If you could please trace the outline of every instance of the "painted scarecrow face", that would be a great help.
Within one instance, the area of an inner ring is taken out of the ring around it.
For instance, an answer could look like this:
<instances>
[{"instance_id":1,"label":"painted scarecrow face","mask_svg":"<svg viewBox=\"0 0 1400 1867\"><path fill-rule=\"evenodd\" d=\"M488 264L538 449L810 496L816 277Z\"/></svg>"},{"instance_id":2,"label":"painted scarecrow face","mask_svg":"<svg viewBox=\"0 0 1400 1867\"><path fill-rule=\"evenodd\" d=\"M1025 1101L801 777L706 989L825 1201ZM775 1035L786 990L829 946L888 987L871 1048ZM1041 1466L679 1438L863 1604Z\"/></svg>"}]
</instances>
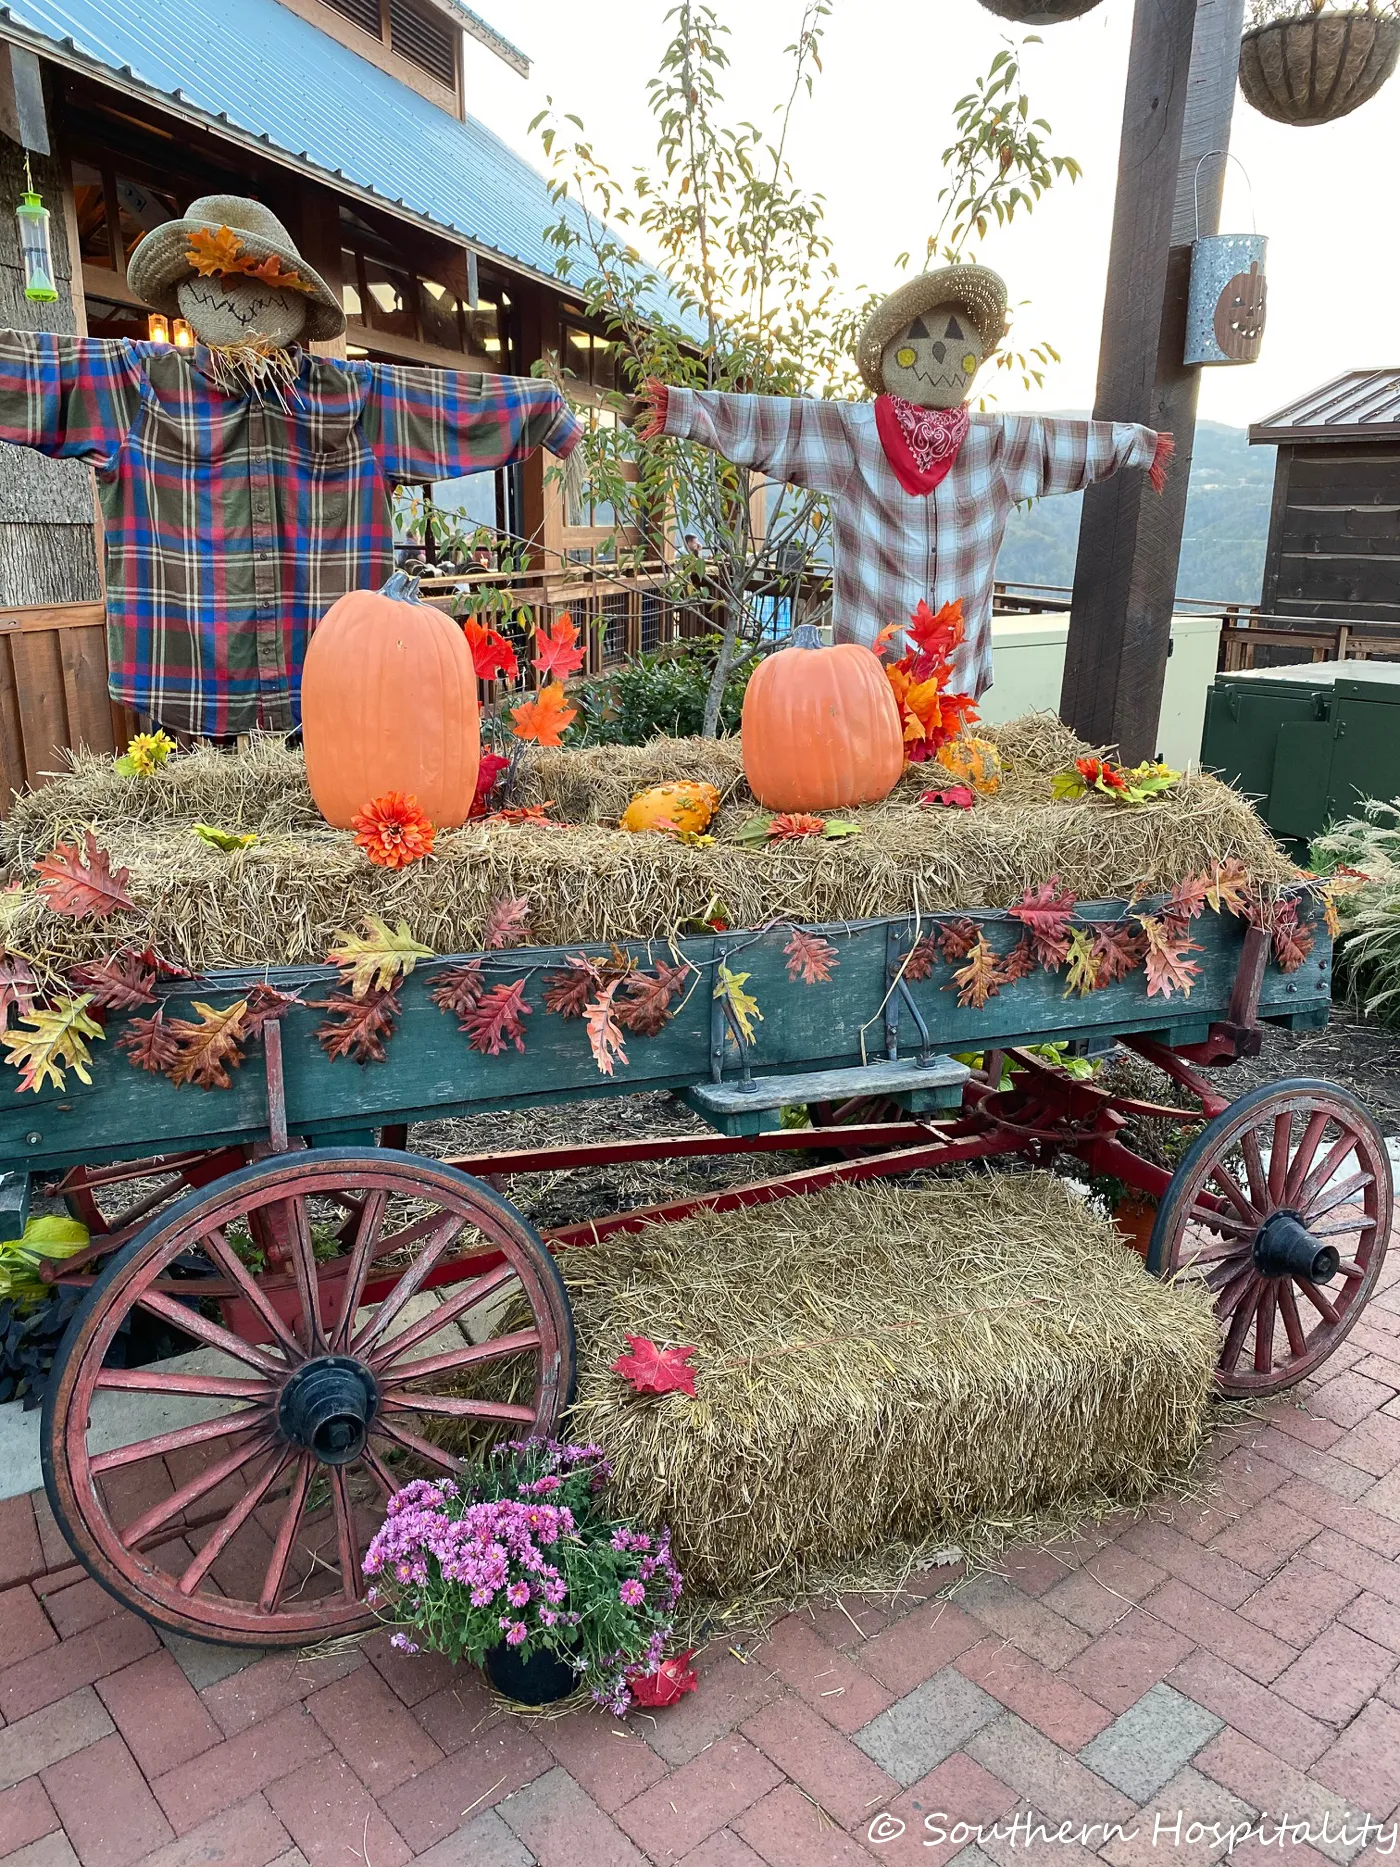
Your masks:
<instances>
[{"instance_id":1,"label":"painted scarecrow face","mask_svg":"<svg viewBox=\"0 0 1400 1867\"><path fill-rule=\"evenodd\" d=\"M269 286L255 279L233 275L192 276L178 284L177 294L181 312L199 341L209 346L244 344L260 340L281 349L293 344L300 335L306 322L307 306L304 294Z\"/></svg>"},{"instance_id":2,"label":"painted scarecrow face","mask_svg":"<svg viewBox=\"0 0 1400 1867\"><path fill-rule=\"evenodd\" d=\"M882 349L881 366L885 390L918 406L930 408L951 408L960 405L966 398L984 355L983 343L969 315L957 305L940 305L920 315Z\"/></svg>"}]
</instances>

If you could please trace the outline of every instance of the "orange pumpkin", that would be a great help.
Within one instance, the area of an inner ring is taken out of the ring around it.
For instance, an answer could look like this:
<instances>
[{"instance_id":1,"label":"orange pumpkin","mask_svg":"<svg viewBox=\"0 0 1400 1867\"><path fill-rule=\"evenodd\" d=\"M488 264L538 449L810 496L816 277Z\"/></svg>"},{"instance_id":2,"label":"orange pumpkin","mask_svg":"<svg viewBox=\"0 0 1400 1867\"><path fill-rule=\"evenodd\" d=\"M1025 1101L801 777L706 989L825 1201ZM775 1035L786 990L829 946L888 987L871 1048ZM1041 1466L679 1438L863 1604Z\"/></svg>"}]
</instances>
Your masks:
<instances>
[{"instance_id":1,"label":"orange pumpkin","mask_svg":"<svg viewBox=\"0 0 1400 1867\"><path fill-rule=\"evenodd\" d=\"M879 658L866 647L848 643L825 648L815 626L803 623L794 631L792 645L763 660L750 678L745 695L741 724L743 763L748 784L758 802L777 812L816 812L871 803L885 798L900 778L905 758L898 708Z\"/></svg>"},{"instance_id":2,"label":"orange pumpkin","mask_svg":"<svg viewBox=\"0 0 1400 1867\"><path fill-rule=\"evenodd\" d=\"M411 795L436 828L454 827L467 819L474 796L480 753L480 726L476 671L462 628L444 613L416 599L416 579L397 571L380 591L353 590L333 604L315 629L306 655L302 681L302 721L308 781L317 807L330 824L345 829L369 801L393 791Z\"/></svg>"}]
</instances>

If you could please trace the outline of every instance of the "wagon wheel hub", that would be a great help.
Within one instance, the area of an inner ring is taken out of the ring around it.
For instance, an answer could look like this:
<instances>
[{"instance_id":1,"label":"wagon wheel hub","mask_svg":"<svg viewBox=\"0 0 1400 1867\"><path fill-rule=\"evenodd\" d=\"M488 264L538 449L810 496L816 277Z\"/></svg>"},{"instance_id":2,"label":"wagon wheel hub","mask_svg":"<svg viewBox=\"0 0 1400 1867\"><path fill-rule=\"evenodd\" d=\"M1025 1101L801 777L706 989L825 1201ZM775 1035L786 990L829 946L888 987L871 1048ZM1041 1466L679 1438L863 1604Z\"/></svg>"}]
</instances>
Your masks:
<instances>
[{"instance_id":1,"label":"wagon wheel hub","mask_svg":"<svg viewBox=\"0 0 1400 1867\"><path fill-rule=\"evenodd\" d=\"M369 1367L350 1356L324 1355L304 1362L286 1381L278 1405L278 1423L284 1438L310 1452L321 1463L332 1466L347 1465L360 1457L367 1441L369 1426L379 1407L379 1390Z\"/></svg>"},{"instance_id":2,"label":"wagon wheel hub","mask_svg":"<svg viewBox=\"0 0 1400 1867\"><path fill-rule=\"evenodd\" d=\"M1255 1235L1252 1247L1254 1267L1266 1278L1301 1278L1315 1285L1325 1283L1335 1276L1340 1266L1340 1253L1337 1248L1314 1237L1294 1211L1279 1210L1271 1214Z\"/></svg>"}]
</instances>

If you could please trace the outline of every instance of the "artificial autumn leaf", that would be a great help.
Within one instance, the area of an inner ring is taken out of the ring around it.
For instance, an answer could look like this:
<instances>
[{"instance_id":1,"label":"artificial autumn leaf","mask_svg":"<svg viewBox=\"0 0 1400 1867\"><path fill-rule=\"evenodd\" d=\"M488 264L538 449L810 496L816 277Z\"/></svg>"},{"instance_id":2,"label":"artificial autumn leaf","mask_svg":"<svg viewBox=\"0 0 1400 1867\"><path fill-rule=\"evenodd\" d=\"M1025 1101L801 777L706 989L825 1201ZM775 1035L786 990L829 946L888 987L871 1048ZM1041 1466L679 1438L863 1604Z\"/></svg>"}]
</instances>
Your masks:
<instances>
[{"instance_id":1,"label":"artificial autumn leaf","mask_svg":"<svg viewBox=\"0 0 1400 1867\"><path fill-rule=\"evenodd\" d=\"M1163 902L1161 916L1183 928L1203 912L1208 902L1209 878L1204 874L1189 876L1177 884Z\"/></svg>"},{"instance_id":2,"label":"artificial autumn leaf","mask_svg":"<svg viewBox=\"0 0 1400 1867\"><path fill-rule=\"evenodd\" d=\"M967 955L966 964L954 972L947 989L957 988L959 1006L982 1009L990 998L999 994L1004 978L997 954L984 938L979 936Z\"/></svg>"},{"instance_id":3,"label":"artificial autumn leaf","mask_svg":"<svg viewBox=\"0 0 1400 1867\"><path fill-rule=\"evenodd\" d=\"M92 1002L89 994L57 998L51 1008L26 1012L21 1019L21 1028L0 1035L7 1052L7 1060L21 1071L19 1090L39 1090L48 1082L61 1091L65 1086L64 1068L72 1068L83 1083L90 1084L88 1039L105 1037L102 1027L87 1014Z\"/></svg>"},{"instance_id":4,"label":"artificial autumn leaf","mask_svg":"<svg viewBox=\"0 0 1400 1867\"><path fill-rule=\"evenodd\" d=\"M484 751L480 757L474 795L469 814L472 819L486 815L490 798L509 766L509 759L499 754Z\"/></svg>"},{"instance_id":5,"label":"artificial autumn leaf","mask_svg":"<svg viewBox=\"0 0 1400 1867\"><path fill-rule=\"evenodd\" d=\"M547 813L556 806L552 799L539 804L509 807L490 813L489 822L520 824L526 823L558 829L564 827L548 817Z\"/></svg>"},{"instance_id":6,"label":"artificial autumn leaf","mask_svg":"<svg viewBox=\"0 0 1400 1867\"><path fill-rule=\"evenodd\" d=\"M258 1036L269 1022L280 1021L293 1008L303 1003L296 994L285 993L264 982L259 982L249 989L246 1003L245 1026L249 1037Z\"/></svg>"},{"instance_id":7,"label":"artificial autumn leaf","mask_svg":"<svg viewBox=\"0 0 1400 1867\"><path fill-rule=\"evenodd\" d=\"M1098 989L1105 983L1100 959L1091 931L1076 928L1071 931L1065 957L1066 989L1062 996L1067 998L1077 993L1081 998Z\"/></svg>"},{"instance_id":8,"label":"artificial autumn leaf","mask_svg":"<svg viewBox=\"0 0 1400 1867\"><path fill-rule=\"evenodd\" d=\"M363 998L373 985L383 990L391 987L400 976L406 977L412 972L418 959L434 957L431 949L413 940L403 919L392 931L380 916L370 913L362 917L360 934L341 932L338 937L340 944L330 950L327 961L338 966L356 998Z\"/></svg>"},{"instance_id":9,"label":"artificial autumn leaf","mask_svg":"<svg viewBox=\"0 0 1400 1867\"><path fill-rule=\"evenodd\" d=\"M763 1015L754 996L743 990L751 974L733 972L725 962L721 961L718 966L713 997L726 1003L745 1043L751 1045L755 1042L754 1020L763 1021Z\"/></svg>"},{"instance_id":10,"label":"artificial autumn leaf","mask_svg":"<svg viewBox=\"0 0 1400 1867\"><path fill-rule=\"evenodd\" d=\"M757 845L765 843L769 838L771 826L774 819L758 816L745 820L734 834L734 840L741 843Z\"/></svg>"},{"instance_id":11,"label":"artificial autumn leaf","mask_svg":"<svg viewBox=\"0 0 1400 1867\"><path fill-rule=\"evenodd\" d=\"M239 1067L243 1061L242 1040L247 1034L245 1019L248 1007L246 1000L240 1000L221 1010L193 1000L192 1009L199 1015L196 1020L172 1019L166 1028L180 1043L179 1054L166 1074L177 1087L192 1083L206 1089L231 1087L230 1069Z\"/></svg>"},{"instance_id":12,"label":"artificial autumn leaf","mask_svg":"<svg viewBox=\"0 0 1400 1867\"><path fill-rule=\"evenodd\" d=\"M1061 894L1058 875L1025 893L1021 902L1009 908L1008 913L1024 925L1030 937L1038 962L1048 970L1054 970L1063 962L1068 945L1068 923L1076 905L1074 896L1066 891Z\"/></svg>"},{"instance_id":13,"label":"artificial autumn leaf","mask_svg":"<svg viewBox=\"0 0 1400 1867\"><path fill-rule=\"evenodd\" d=\"M626 1334L628 1352L618 1357L610 1366L610 1370L619 1374L639 1393L665 1394L671 1392L682 1392L694 1398L695 1392L695 1370L687 1364L697 1351L696 1345L661 1349L648 1338Z\"/></svg>"},{"instance_id":14,"label":"artificial autumn leaf","mask_svg":"<svg viewBox=\"0 0 1400 1867\"><path fill-rule=\"evenodd\" d=\"M1013 983L1029 976L1040 968L1032 938L1028 934L1024 934L1015 946L1002 957L1002 969L1004 980L1008 983Z\"/></svg>"},{"instance_id":15,"label":"artificial autumn leaf","mask_svg":"<svg viewBox=\"0 0 1400 1867\"><path fill-rule=\"evenodd\" d=\"M511 985L501 984L487 990L476 1005L464 1015L461 1028L469 1033L471 1048L485 1055L500 1055L508 1042L513 1042L517 1050L523 1053L525 1048L523 1018L532 1014L532 1008L524 1002L525 980L520 980Z\"/></svg>"},{"instance_id":16,"label":"artificial autumn leaf","mask_svg":"<svg viewBox=\"0 0 1400 1867\"><path fill-rule=\"evenodd\" d=\"M652 1671L629 1679L628 1689L634 1706L658 1710L675 1703L686 1693L697 1690L698 1675L690 1664L696 1649L688 1649L664 1661Z\"/></svg>"},{"instance_id":17,"label":"artificial autumn leaf","mask_svg":"<svg viewBox=\"0 0 1400 1867\"><path fill-rule=\"evenodd\" d=\"M827 827L825 819L809 813L779 813L772 818L768 826L767 836L770 841L793 840L824 833Z\"/></svg>"},{"instance_id":18,"label":"artificial autumn leaf","mask_svg":"<svg viewBox=\"0 0 1400 1867\"><path fill-rule=\"evenodd\" d=\"M180 1054L180 1043L165 1024L163 1006L151 1016L131 1018L116 1041L118 1047L129 1054L133 1066L152 1073L166 1073Z\"/></svg>"},{"instance_id":19,"label":"artificial autumn leaf","mask_svg":"<svg viewBox=\"0 0 1400 1867\"><path fill-rule=\"evenodd\" d=\"M871 645L872 652L878 657L883 657L884 653L898 639L906 634L905 624L892 623L884 626L877 634Z\"/></svg>"},{"instance_id":20,"label":"artificial autumn leaf","mask_svg":"<svg viewBox=\"0 0 1400 1867\"><path fill-rule=\"evenodd\" d=\"M904 965L904 977L914 981L927 980L941 957L936 935L923 936L913 947Z\"/></svg>"},{"instance_id":21,"label":"artificial autumn leaf","mask_svg":"<svg viewBox=\"0 0 1400 1867\"><path fill-rule=\"evenodd\" d=\"M507 682L514 682L518 674L518 662L514 648L496 631L469 616L461 622L472 655L475 671L479 679L489 681L499 676Z\"/></svg>"},{"instance_id":22,"label":"artificial autumn leaf","mask_svg":"<svg viewBox=\"0 0 1400 1867\"><path fill-rule=\"evenodd\" d=\"M434 826L413 796L392 792L372 800L350 819L356 843L376 866L399 870L432 853L435 836Z\"/></svg>"},{"instance_id":23,"label":"artificial autumn leaf","mask_svg":"<svg viewBox=\"0 0 1400 1867\"><path fill-rule=\"evenodd\" d=\"M910 619L907 632L921 654L937 661L945 660L964 639L964 626L961 598L942 605L936 613L930 612L927 602L921 599Z\"/></svg>"},{"instance_id":24,"label":"artificial autumn leaf","mask_svg":"<svg viewBox=\"0 0 1400 1867\"><path fill-rule=\"evenodd\" d=\"M483 950L497 950L529 944L530 930L528 922L530 900L528 896L516 897L501 896L489 903L482 939Z\"/></svg>"},{"instance_id":25,"label":"artificial autumn leaf","mask_svg":"<svg viewBox=\"0 0 1400 1867\"><path fill-rule=\"evenodd\" d=\"M918 799L919 806L927 807L935 805L965 810L973 808L977 796L970 786L959 784L939 790L931 790L921 793Z\"/></svg>"},{"instance_id":26,"label":"artificial autumn leaf","mask_svg":"<svg viewBox=\"0 0 1400 1867\"><path fill-rule=\"evenodd\" d=\"M600 1073L612 1077L615 1063L627 1064L623 1033L614 1016L612 1003L621 983L615 980L603 989L585 1008L585 1023L590 1049Z\"/></svg>"},{"instance_id":27,"label":"artificial autumn leaf","mask_svg":"<svg viewBox=\"0 0 1400 1867\"><path fill-rule=\"evenodd\" d=\"M376 988L360 998L334 991L325 1001L311 1001L317 1007L333 1014L318 1027L315 1034L325 1053L333 1060L349 1057L361 1065L385 1061L385 1044L392 1035L399 1008L396 993L391 989Z\"/></svg>"},{"instance_id":28,"label":"artificial autumn leaf","mask_svg":"<svg viewBox=\"0 0 1400 1867\"><path fill-rule=\"evenodd\" d=\"M565 959L565 971L548 975L544 981L543 1001L547 1011L566 1018L580 1018L599 985L601 976L598 966L585 955L568 955Z\"/></svg>"},{"instance_id":29,"label":"artificial autumn leaf","mask_svg":"<svg viewBox=\"0 0 1400 1867\"><path fill-rule=\"evenodd\" d=\"M1297 970L1311 953L1315 939L1314 931L1308 924L1300 922L1297 901L1289 899L1280 902L1275 912L1271 931L1274 955L1281 972L1290 973Z\"/></svg>"},{"instance_id":30,"label":"artificial autumn leaf","mask_svg":"<svg viewBox=\"0 0 1400 1867\"><path fill-rule=\"evenodd\" d=\"M14 1007L17 1013L22 1016L32 1008L38 987L30 961L19 955L0 953L0 1029L8 1027L10 1007Z\"/></svg>"},{"instance_id":31,"label":"artificial autumn leaf","mask_svg":"<svg viewBox=\"0 0 1400 1867\"><path fill-rule=\"evenodd\" d=\"M185 258L199 277L239 270L243 256L241 244L237 235L227 226L221 226L216 230L196 228L189 234Z\"/></svg>"},{"instance_id":32,"label":"artificial autumn leaf","mask_svg":"<svg viewBox=\"0 0 1400 1867\"><path fill-rule=\"evenodd\" d=\"M254 832L240 833L223 830L215 826L197 822L192 827L192 831L206 845L225 853L230 853L257 845L260 837Z\"/></svg>"},{"instance_id":33,"label":"artificial autumn leaf","mask_svg":"<svg viewBox=\"0 0 1400 1867\"><path fill-rule=\"evenodd\" d=\"M1209 906L1218 913L1223 912L1239 915L1243 913L1251 879L1243 862L1233 856L1222 865L1216 866L1206 884L1206 899Z\"/></svg>"},{"instance_id":34,"label":"artificial autumn leaf","mask_svg":"<svg viewBox=\"0 0 1400 1867\"><path fill-rule=\"evenodd\" d=\"M130 1010L142 1005L155 1003L156 967L139 954L119 952L106 958L82 963L71 968L68 976L72 983L91 996L94 1008L106 1010Z\"/></svg>"},{"instance_id":35,"label":"artificial autumn leaf","mask_svg":"<svg viewBox=\"0 0 1400 1867\"><path fill-rule=\"evenodd\" d=\"M272 252L258 263L246 258L240 268L242 274L277 289L290 290L309 294L315 290L310 281L294 270L283 268L279 256Z\"/></svg>"},{"instance_id":36,"label":"artificial autumn leaf","mask_svg":"<svg viewBox=\"0 0 1400 1867\"><path fill-rule=\"evenodd\" d=\"M91 829L84 832L84 853L74 845L59 843L51 853L33 863L34 871L41 877L38 887L52 912L75 919L90 916L104 918L118 911L133 910L135 905L127 889L129 870L112 870L110 855L99 847Z\"/></svg>"},{"instance_id":37,"label":"artificial autumn leaf","mask_svg":"<svg viewBox=\"0 0 1400 1867\"><path fill-rule=\"evenodd\" d=\"M1151 916L1137 916L1147 942L1145 958L1148 986L1147 996L1170 997L1175 989L1188 998L1195 978L1200 972L1199 964L1184 957L1188 953L1202 950L1183 931L1164 920Z\"/></svg>"},{"instance_id":38,"label":"artificial autumn leaf","mask_svg":"<svg viewBox=\"0 0 1400 1867\"><path fill-rule=\"evenodd\" d=\"M153 967L158 977L171 979L190 980L196 977L195 973L183 965L164 956L150 944L139 949L131 947L125 949L137 962Z\"/></svg>"},{"instance_id":39,"label":"artificial autumn leaf","mask_svg":"<svg viewBox=\"0 0 1400 1867\"><path fill-rule=\"evenodd\" d=\"M1335 940L1340 936L1341 924L1334 891L1329 887L1321 891L1321 898L1323 905L1325 926L1330 937ZM3 1008L3 999L0 999L0 1008Z\"/></svg>"},{"instance_id":40,"label":"artificial autumn leaf","mask_svg":"<svg viewBox=\"0 0 1400 1867\"><path fill-rule=\"evenodd\" d=\"M1098 967L1100 987L1124 980L1142 963L1146 950L1145 940L1129 923L1096 924L1093 930L1094 956Z\"/></svg>"},{"instance_id":41,"label":"artificial autumn leaf","mask_svg":"<svg viewBox=\"0 0 1400 1867\"><path fill-rule=\"evenodd\" d=\"M982 936L977 925L968 918L961 919L941 924L936 935L942 956L948 963L965 958Z\"/></svg>"},{"instance_id":42,"label":"artificial autumn leaf","mask_svg":"<svg viewBox=\"0 0 1400 1867\"><path fill-rule=\"evenodd\" d=\"M429 992L433 1002L462 1021L477 1008L486 989L480 962L475 961L446 968ZM467 1030L466 1022L461 1022L459 1028Z\"/></svg>"},{"instance_id":43,"label":"artificial autumn leaf","mask_svg":"<svg viewBox=\"0 0 1400 1867\"><path fill-rule=\"evenodd\" d=\"M549 632L538 628L535 638L537 652L533 658L533 665L542 675L554 679L563 680L578 672L585 662L587 655L586 646L577 646L578 632L570 616L566 613L557 618Z\"/></svg>"},{"instance_id":44,"label":"artificial autumn leaf","mask_svg":"<svg viewBox=\"0 0 1400 1867\"><path fill-rule=\"evenodd\" d=\"M682 990L692 971L688 963L683 961L674 967L659 961L654 973L633 970L622 981L624 996L616 1005L617 1019L624 1029L634 1034L648 1037L657 1035L672 1016L671 999L675 993Z\"/></svg>"},{"instance_id":45,"label":"artificial autumn leaf","mask_svg":"<svg viewBox=\"0 0 1400 1867\"><path fill-rule=\"evenodd\" d=\"M543 747L556 747L562 744L562 734L577 716L577 708L568 706L566 693L562 685L556 681L543 688L535 698L520 703L511 714L511 731L520 739L534 742Z\"/></svg>"},{"instance_id":46,"label":"artificial autumn leaf","mask_svg":"<svg viewBox=\"0 0 1400 1867\"><path fill-rule=\"evenodd\" d=\"M833 819L827 819L823 831L824 839L834 840L862 833L862 825L852 821Z\"/></svg>"},{"instance_id":47,"label":"artificial autumn leaf","mask_svg":"<svg viewBox=\"0 0 1400 1867\"><path fill-rule=\"evenodd\" d=\"M820 936L794 928L784 949L787 976L794 981L800 979L807 984L830 982L833 968L840 963L836 947Z\"/></svg>"}]
</instances>

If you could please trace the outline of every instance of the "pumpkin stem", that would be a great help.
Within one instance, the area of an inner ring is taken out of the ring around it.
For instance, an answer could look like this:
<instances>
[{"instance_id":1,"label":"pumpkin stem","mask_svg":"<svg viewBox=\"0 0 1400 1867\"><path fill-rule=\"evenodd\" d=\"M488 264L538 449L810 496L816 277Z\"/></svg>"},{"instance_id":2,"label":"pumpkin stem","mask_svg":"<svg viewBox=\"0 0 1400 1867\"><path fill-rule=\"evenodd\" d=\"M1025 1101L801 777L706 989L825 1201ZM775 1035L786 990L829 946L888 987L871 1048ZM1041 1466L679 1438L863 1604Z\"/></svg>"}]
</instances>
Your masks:
<instances>
[{"instance_id":1,"label":"pumpkin stem","mask_svg":"<svg viewBox=\"0 0 1400 1867\"><path fill-rule=\"evenodd\" d=\"M400 568L395 570L381 587L379 594L394 600L406 602L417 602L420 578L421 573Z\"/></svg>"},{"instance_id":2,"label":"pumpkin stem","mask_svg":"<svg viewBox=\"0 0 1400 1867\"><path fill-rule=\"evenodd\" d=\"M820 631L816 624L804 622L797 625L791 632L789 647L808 649L821 649L824 645Z\"/></svg>"}]
</instances>

